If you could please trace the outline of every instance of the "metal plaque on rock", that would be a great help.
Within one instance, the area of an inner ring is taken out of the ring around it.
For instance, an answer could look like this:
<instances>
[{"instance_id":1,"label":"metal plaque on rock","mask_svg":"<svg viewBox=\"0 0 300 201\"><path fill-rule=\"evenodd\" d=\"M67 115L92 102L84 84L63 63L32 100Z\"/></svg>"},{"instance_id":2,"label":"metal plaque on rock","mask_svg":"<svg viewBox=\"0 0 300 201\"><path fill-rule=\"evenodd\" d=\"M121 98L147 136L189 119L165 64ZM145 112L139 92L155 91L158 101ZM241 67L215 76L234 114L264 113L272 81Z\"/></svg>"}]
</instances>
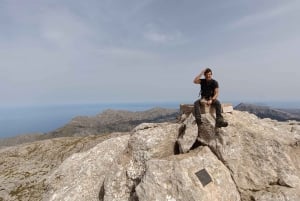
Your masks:
<instances>
[{"instance_id":1,"label":"metal plaque on rock","mask_svg":"<svg viewBox=\"0 0 300 201\"><path fill-rule=\"evenodd\" d=\"M195 173L198 178L202 184L204 188L208 183L212 182L212 179L208 172L207 173L206 169L203 169Z\"/></svg>"}]
</instances>

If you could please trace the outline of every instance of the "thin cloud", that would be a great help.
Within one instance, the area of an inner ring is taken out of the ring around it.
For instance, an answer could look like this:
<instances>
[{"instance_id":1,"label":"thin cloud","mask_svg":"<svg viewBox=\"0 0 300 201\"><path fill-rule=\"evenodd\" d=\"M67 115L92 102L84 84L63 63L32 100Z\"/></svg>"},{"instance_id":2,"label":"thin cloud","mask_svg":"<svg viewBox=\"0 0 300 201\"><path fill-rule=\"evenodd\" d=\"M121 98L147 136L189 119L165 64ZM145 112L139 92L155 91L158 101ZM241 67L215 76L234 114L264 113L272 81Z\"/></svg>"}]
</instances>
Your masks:
<instances>
[{"instance_id":1,"label":"thin cloud","mask_svg":"<svg viewBox=\"0 0 300 201\"><path fill-rule=\"evenodd\" d=\"M47 41L60 47L64 47L68 46L71 47L75 44L86 42L89 38L93 36L93 32L86 22L72 13L67 10L56 10L55 12L51 11L46 12L40 22L40 28L41 36Z\"/></svg>"},{"instance_id":2,"label":"thin cloud","mask_svg":"<svg viewBox=\"0 0 300 201\"><path fill-rule=\"evenodd\" d=\"M182 36L181 32L177 31L172 32L174 33L165 32L161 31L157 26L158 25L148 24L146 27L147 31L145 32L144 33L144 38L149 41L156 43L166 43L171 42L178 41L182 40Z\"/></svg>"},{"instance_id":3,"label":"thin cloud","mask_svg":"<svg viewBox=\"0 0 300 201\"><path fill-rule=\"evenodd\" d=\"M229 25L229 27L234 29L235 28L243 27L247 26L256 25L263 22L274 19L295 11L299 10L300 6L299 2L297 0L296 2L287 4L287 5L282 6L273 8L272 9L263 11L264 12L257 13L250 15L245 16L233 22Z\"/></svg>"},{"instance_id":4,"label":"thin cloud","mask_svg":"<svg viewBox=\"0 0 300 201\"><path fill-rule=\"evenodd\" d=\"M100 56L104 56L110 58L116 58L124 60L125 59L133 60L138 60L155 59L157 56L155 54L147 52L140 50L132 49L128 48L112 47L106 47L104 48L98 49L97 52Z\"/></svg>"},{"instance_id":5,"label":"thin cloud","mask_svg":"<svg viewBox=\"0 0 300 201\"><path fill-rule=\"evenodd\" d=\"M147 32L149 33L145 33L145 38L148 40L159 43L165 43L174 39L172 36L168 36L168 35L156 32Z\"/></svg>"}]
</instances>

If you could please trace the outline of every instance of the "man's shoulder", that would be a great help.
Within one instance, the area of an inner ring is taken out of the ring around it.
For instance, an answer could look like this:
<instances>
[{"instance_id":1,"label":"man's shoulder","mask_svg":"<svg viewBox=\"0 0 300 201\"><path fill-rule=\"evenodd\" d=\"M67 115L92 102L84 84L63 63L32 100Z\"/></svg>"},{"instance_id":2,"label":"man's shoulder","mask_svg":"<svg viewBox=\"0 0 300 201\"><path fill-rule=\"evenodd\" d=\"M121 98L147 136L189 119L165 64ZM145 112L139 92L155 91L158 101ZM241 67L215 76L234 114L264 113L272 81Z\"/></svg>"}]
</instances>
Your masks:
<instances>
[{"instance_id":1,"label":"man's shoulder","mask_svg":"<svg viewBox=\"0 0 300 201\"><path fill-rule=\"evenodd\" d=\"M212 79L213 83L217 86L218 86L218 81L214 79Z\"/></svg>"}]
</instances>

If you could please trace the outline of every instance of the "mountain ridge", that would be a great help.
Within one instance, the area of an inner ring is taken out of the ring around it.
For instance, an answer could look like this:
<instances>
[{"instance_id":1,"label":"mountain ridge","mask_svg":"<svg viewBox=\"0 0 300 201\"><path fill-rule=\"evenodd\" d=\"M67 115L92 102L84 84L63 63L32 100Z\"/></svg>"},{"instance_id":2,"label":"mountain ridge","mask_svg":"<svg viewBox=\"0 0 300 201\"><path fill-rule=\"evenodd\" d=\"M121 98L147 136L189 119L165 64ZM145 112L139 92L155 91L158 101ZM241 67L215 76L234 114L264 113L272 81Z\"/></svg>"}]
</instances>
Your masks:
<instances>
[{"instance_id":1,"label":"mountain ridge","mask_svg":"<svg viewBox=\"0 0 300 201\"><path fill-rule=\"evenodd\" d=\"M77 116L71 119L71 121L61 127L47 133L42 133L26 134L13 137L0 139L0 148L29 142L60 137L83 136L105 134L113 132L128 132L136 126L144 122L154 123L165 122L176 122L179 115L179 109L170 109L159 107L155 107L148 110L142 111L133 111L109 109L105 110L94 116ZM300 122L300 109L280 109L267 106L262 106L255 104L245 103L241 103L233 108L236 110L249 112L261 118L269 118L281 121L295 120Z\"/></svg>"},{"instance_id":2,"label":"mountain ridge","mask_svg":"<svg viewBox=\"0 0 300 201\"><path fill-rule=\"evenodd\" d=\"M300 121L300 110L299 108L297 113L297 109L291 109L273 108L268 106L264 106L248 103L241 103L234 107L235 110L244 111L246 111L256 115L257 116L261 118L269 118L274 119L280 121L284 121L293 120Z\"/></svg>"},{"instance_id":3,"label":"mountain ridge","mask_svg":"<svg viewBox=\"0 0 300 201\"><path fill-rule=\"evenodd\" d=\"M155 107L148 110L142 111L136 111L120 110L108 109L94 116L77 116L71 119L71 121L61 127L47 133L41 133L21 135L15 137L0 139L0 148L2 147L11 146L19 144L60 137L84 136L93 135L99 135L106 134L114 132L128 132L140 123L147 122L157 123L162 122L176 122L179 114L179 109L172 109L157 107Z\"/></svg>"}]
</instances>

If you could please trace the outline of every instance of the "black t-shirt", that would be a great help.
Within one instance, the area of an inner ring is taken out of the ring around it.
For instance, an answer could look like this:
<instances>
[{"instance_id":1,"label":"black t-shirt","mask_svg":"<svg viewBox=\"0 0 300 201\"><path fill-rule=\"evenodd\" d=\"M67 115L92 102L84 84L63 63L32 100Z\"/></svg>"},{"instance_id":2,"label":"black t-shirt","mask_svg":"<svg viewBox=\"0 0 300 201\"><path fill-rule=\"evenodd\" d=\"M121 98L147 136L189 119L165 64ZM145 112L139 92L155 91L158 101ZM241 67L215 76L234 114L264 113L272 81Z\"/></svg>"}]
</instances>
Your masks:
<instances>
[{"instance_id":1,"label":"black t-shirt","mask_svg":"<svg viewBox=\"0 0 300 201\"><path fill-rule=\"evenodd\" d=\"M204 98L208 99L214 96L215 89L218 88L219 88L218 82L216 80L212 79L208 81L205 79L201 79L201 84L200 82L201 87L201 91L200 91L202 99L203 98Z\"/></svg>"}]
</instances>

